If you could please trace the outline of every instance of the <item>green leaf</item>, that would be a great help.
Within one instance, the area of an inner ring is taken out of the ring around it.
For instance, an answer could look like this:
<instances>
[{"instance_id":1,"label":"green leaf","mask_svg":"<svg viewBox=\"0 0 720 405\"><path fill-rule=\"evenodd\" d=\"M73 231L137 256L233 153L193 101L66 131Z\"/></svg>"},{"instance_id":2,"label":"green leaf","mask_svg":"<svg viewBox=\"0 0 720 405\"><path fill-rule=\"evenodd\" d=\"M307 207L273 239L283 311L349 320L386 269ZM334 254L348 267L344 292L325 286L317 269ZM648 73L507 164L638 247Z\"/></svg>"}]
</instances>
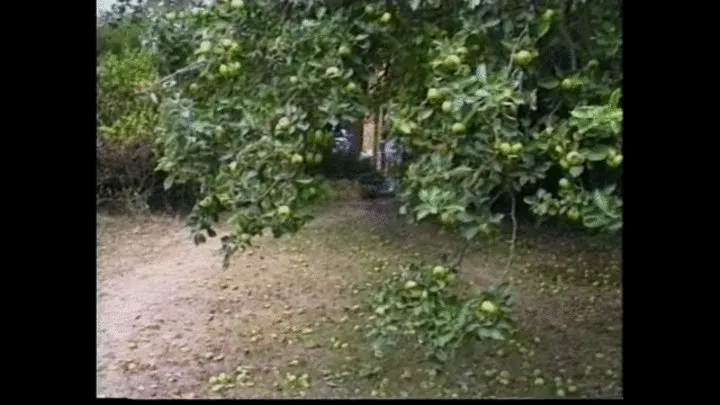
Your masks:
<instances>
[{"instance_id":1,"label":"green leaf","mask_svg":"<svg viewBox=\"0 0 720 405\"><path fill-rule=\"evenodd\" d=\"M488 91L484 89L479 89L475 91L475 96L481 99L489 98L492 94Z\"/></svg>"},{"instance_id":2,"label":"green leaf","mask_svg":"<svg viewBox=\"0 0 720 405\"><path fill-rule=\"evenodd\" d=\"M480 328L480 325L476 323L471 323L465 327L465 332L468 333L475 331Z\"/></svg>"},{"instance_id":3,"label":"green leaf","mask_svg":"<svg viewBox=\"0 0 720 405\"><path fill-rule=\"evenodd\" d=\"M490 337L490 334L491 330L485 327L478 327L476 330L477 336L482 340Z\"/></svg>"},{"instance_id":4,"label":"green leaf","mask_svg":"<svg viewBox=\"0 0 720 405\"><path fill-rule=\"evenodd\" d=\"M164 190L169 190L172 186L174 181L174 177L170 175L169 175L164 179L163 184Z\"/></svg>"},{"instance_id":5,"label":"green leaf","mask_svg":"<svg viewBox=\"0 0 720 405\"><path fill-rule=\"evenodd\" d=\"M543 78L538 81L538 87L539 87L550 90L555 88L559 86L560 83L558 79L552 78Z\"/></svg>"},{"instance_id":6,"label":"green leaf","mask_svg":"<svg viewBox=\"0 0 720 405\"><path fill-rule=\"evenodd\" d=\"M570 112L572 117L580 119L587 119L596 118L598 114L601 107L595 106L581 106L577 107Z\"/></svg>"},{"instance_id":7,"label":"green leaf","mask_svg":"<svg viewBox=\"0 0 720 405\"><path fill-rule=\"evenodd\" d=\"M600 144L596 144L593 148L589 150L585 153L585 157L590 161L601 161L606 159L609 152L609 147L605 145Z\"/></svg>"},{"instance_id":8,"label":"green leaf","mask_svg":"<svg viewBox=\"0 0 720 405\"><path fill-rule=\"evenodd\" d=\"M468 8L473 9L477 8L480 5L481 1L482 0L467 0L467 4ZM499 23L499 20L498 21Z\"/></svg>"},{"instance_id":9,"label":"green leaf","mask_svg":"<svg viewBox=\"0 0 720 405\"><path fill-rule=\"evenodd\" d=\"M574 166L569 169L569 171L570 175L574 177L579 177L584 171L584 166Z\"/></svg>"},{"instance_id":10,"label":"green leaf","mask_svg":"<svg viewBox=\"0 0 720 405\"><path fill-rule=\"evenodd\" d=\"M477 226L472 226L467 228L462 231L462 236L467 240L472 240L479 232L479 227Z\"/></svg>"},{"instance_id":11,"label":"green leaf","mask_svg":"<svg viewBox=\"0 0 720 405\"><path fill-rule=\"evenodd\" d=\"M538 28L537 34L538 38L541 38L547 34L550 29L552 24L552 20L541 19Z\"/></svg>"},{"instance_id":12,"label":"green leaf","mask_svg":"<svg viewBox=\"0 0 720 405\"><path fill-rule=\"evenodd\" d=\"M596 190L593 197L593 201L598 208L602 211L607 212L608 210L609 202L608 197L604 195L597 191Z\"/></svg>"},{"instance_id":13,"label":"green leaf","mask_svg":"<svg viewBox=\"0 0 720 405\"><path fill-rule=\"evenodd\" d=\"M474 217L468 213L464 211L463 211L458 213L457 218L460 222L466 224L470 223L474 221ZM464 206L463 209L464 210Z\"/></svg>"},{"instance_id":14,"label":"green leaf","mask_svg":"<svg viewBox=\"0 0 720 405\"><path fill-rule=\"evenodd\" d=\"M419 118L420 121L423 121L429 118L433 115L434 111L431 109L426 109L420 113Z\"/></svg>"},{"instance_id":15,"label":"green leaf","mask_svg":"<svg viewBox=\"0 0 720 405\"><path fill-rule=\"evenodd\" d=\"M496 26L501 23L501 19L492 19L482 24L482 28L491 28ZM471 3L475 3L475 7L480 4L480 0L474 0L476 1L471 1Z\"/></svg>"},{"instance_id":16,"label":"green leaf","mask_svg":"<svg viewBox=\"0 0 720 405\"><path fill-rule=\"evenodd\" d=\"M604 226L607 222L605 218L603 216L599 215L587 215L583 217L583 224L585 227L592 228L598 228Z\"/></svg>"},{"instance_id":17,"label":"green leaf","mask_svg":"<svg viewBox=\"0 0 720 405\"><path fill-rule=\"evenodd\" d=\"M616 232L622 229L623 225L623 221L621 220L613 222L609 225L608 224L607 230L610 232Z\"/></svg>"},{"instance_id":18,"label":"green leaf","mask_svg":"<svg viewBox=\"0 0 720 405\"><path fill-rule=\"evenodd\" d=\"M500 332L499 330L493 329L491 330L490 331L490 338L494 339L495 340L506 340L506 339L505 335Z\"/></svg>"},{"instance_id":19,"label":"green leaf","mask_svg":"<svg viewBox=\"0 0 720 405\"><path fill-rule=\"evenodd\" d=\"M467 166L459 166L445 173L448 177L452 177L465 174L472 172L473 172L473 169Z\"/></svg>"},{"instance_id":20,"label":"green leaf","mask_svg":"<svg viewBox=\"0 0 720 405\"><path fill-rule=\"evenodd\" d=\"M492 214L488 219L488 222L492 224L500 224L503 219L504 219L505 215L504 213L494 213L496 214Z\"/></svg>"},{"instance_id":21,"label":"green leaf","mask_svg":"<svg viewBox=\"0 0 720 405\"><path fill-rule=\"evenodd\" d=\"M505 337L499 330L481 327L477 329L477 333L478 337L482 340L488 339L499 340L505 340Z\"/></svg>"},{"instance_id":22,"label":"green leaf","mask_svg":"<svg viewBox=\"0 0 720 405\"><path fill-rule=\"evenodd\" d=\"M446 333L448 334L441 335L437 340L436 338L436 344L441 347L445 347L454 337L454 334L450 333Z\"/></svg>"},{"instance_id":23,"label":"green leaf","mask_svg":"<svg viewBox=\"0 0 720 405\"><path fill-rule=\"evenodd\" d=\"M416 215L416 218L418 221L423 219L432 213L431 212L429 209L425 208L426 209L419 209Z\"/></svg>"},{"instance_id":24,"label":"green leaf","mask_svg":"<svg viewBox=\"0 0 720 405\"><path fill-rule=\"evenodd\" d=\"M487 65L483 63L477 66L476 71L476 75L479 81L484 84L487 83ZM489 96L491 94L486 90L481 89L476 92L476 96L484 98Z\"/></svg>"}]
</instances>

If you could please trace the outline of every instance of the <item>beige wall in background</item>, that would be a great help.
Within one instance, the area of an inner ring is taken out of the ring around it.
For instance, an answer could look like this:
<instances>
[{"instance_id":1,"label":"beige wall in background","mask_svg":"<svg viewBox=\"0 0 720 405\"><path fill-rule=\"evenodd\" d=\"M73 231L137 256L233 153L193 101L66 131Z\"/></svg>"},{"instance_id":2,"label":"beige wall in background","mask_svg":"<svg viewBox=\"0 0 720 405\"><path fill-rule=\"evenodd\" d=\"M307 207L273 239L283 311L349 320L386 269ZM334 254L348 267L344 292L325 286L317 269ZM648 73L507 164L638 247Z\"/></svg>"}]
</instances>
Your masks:
<instances>
[{"instance_id":1,"label":"beige wall in background","mask_svg":"<svg viewBox=\"0 0 720 405\"><path fill-rule=\"evenodd\" d=\"M364 121L362 139L362 149L363 153L374 156L375 152L375 141L374 136L375 124L373 116L367 116Z\"/></svg>"},{"instance_id":2,"label":"beige wall in background","mask_svg":"<svg viewBox=\"0 0 720 405\"><path fill-rule=\"evenodd\" d=\"M379 115L379 120L373 115L365 118L362 131L362 151L363 155L370 156L373 160L377 169L382 171L384 162L382 162L379 147L380 142L384 139L384 129L383 125L384 115L381 111ZM380 125L376 133L376 125Z\"/></svg>"}]
</instances>

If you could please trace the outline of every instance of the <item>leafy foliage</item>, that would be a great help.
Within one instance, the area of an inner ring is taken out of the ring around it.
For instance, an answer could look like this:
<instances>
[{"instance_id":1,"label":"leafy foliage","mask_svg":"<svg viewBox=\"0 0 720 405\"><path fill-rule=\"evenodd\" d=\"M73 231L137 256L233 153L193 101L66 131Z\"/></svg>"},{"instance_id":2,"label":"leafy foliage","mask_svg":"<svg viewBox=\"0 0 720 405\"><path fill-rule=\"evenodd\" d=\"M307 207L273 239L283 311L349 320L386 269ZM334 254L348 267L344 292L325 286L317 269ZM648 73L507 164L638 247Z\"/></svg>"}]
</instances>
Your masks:
<instances>
[{"instance_id":1,"label":"leafy foliage","mask_svg":"<svg viewBox=\"0 0 720 405\"><path fill-rule=\"evenodd\" d=\"M158 121L157 106L152 98L148 96L158 78L153 55L147 52L139 50L135 50L119 55L111 53L103 55L100 59L97 69L98 75L98 90L97 115L100 137L105 139L146 140L152 139Z\"/></svg>"},{"instance_id":2,"label":"leafy foliage","mask_svg":"<svg viewBox=\"0 0 720 405\"><path fill-rule=\"evenodd\" d=\"M613 47L604 54L578 55L567 37L570 20L594 9L585 3L586 9L565 7L569 2L546 2L547 9L535 9L524 2L497 2L496 7L483 7L484 12L450 11L446 23L454 28L433 36L423 32L403 32L395 35L416 37L418 41L426 41L429 53L421 46L414 60L422 60L427 69L425 80L403 82L393 104L393 132L416 158L407 168L403 210L419 220L436 214L446 226L461 228L468 239L488 232L502 217L493 211L492 203L501 195L521 194L546 179L551 170L556 167L565 173L561 183L570 185L561 189L559 196L541 200L553 195L542 186L534 197L524 199L537 215L564 215L572 221L581 220L586 227L616 230L621 229L620 200L613 187L605 187L597 182L597 170L616 169L620 164L622 111L619 107L621 77L607 75L598 80L598 58L609 64L619 59L619 37L613 37ZM619 31L619 19L603 19L590 29L611 32ZM570 51L564 58L558 50Z\"/></svg>"},{"instance_id":3,"label":"leafy foliage","mask_svg":"<svg viewBox=\"0 0 720 405\"><path fill-rule=\"evenodd\" d=\"M297 24L284 24L272 9L257 4L245 5L238 1L223 3L198 13L183 14L190 25L202 24L205 31L186 38L195 50L197 71L173 88L173 95L166 98L163 106L164 132L162 138L164 154L158 167L173 174L172 182L199 181L204 196L188 220L195 231L213 233L211 226L217 213L226 210L233 212L231 220L237 232L223 238L223 247L228 255L240 247L247 246L251 237L268 228L277 236L297 230L310 217L301 209L320 199L316 179L308 173L313 166L321 163L332 140L327 124L357 120L364 115L360 79L344 63L339 47L354 40L350 36L332 30L344 19L342 14L318 13L313 20L307 19ZM197 235L196 242L205 238Z\"/></svg>"},{"instance_id":4,"label":"leafy foliage","mask_svg":"<svg viewBox=\"0 0 720 405\"><path fill-rule=\"evenodd\" d=\"M412 337L417 346L425 348L429 357L443 362L449 360L456 349L470 337L483 341L492 340L505 341L515 332L514 322L511 317L511 300L505 285L489 289L468 299L464 299L451 292L456 279L456 269L430 265L409 265L381 284L381 288L372 301L374 325L368 336L374 338L374 347L377 356L382 356L383 349L397 345L400 337Z\"/></svg>"},{"instance_id":5,"label":"leafy foliage","mask_svg":"<svg viewBox=\"0 0 720 405\"><path fill-rule=\"evenodd\" d=\"M383 108L390 120L390 134L405 151L401 174L400 213L414 221L435 220L470 241L491 235L508 215L516 226L516 211L522 202L537 218L558 218L567 223L605 233L622 230L622 46L621 1L591 2L584 0L501 0L319 1L223 0L182 9L147 9L147 30L142 33L142 48L103 55L99 68L98 122L104 139L155 139L159 158L157 170L168 174L163 183L164 189L199 186L198 199L187 220L197 244L217 235L215 227L222 213L229 213L230 234L220 236L226 267L234 252L251 246L253 238L269 230L275 237L298 231L310 218L310 208L326 196L323 180L340 175L330 153L333 137L330 126L355 122ZM452 291L457 269L429 265L409 266L383 283L373 302L375 349L380 356L386 348L410 337L434 359L446 362L468 338L504 341L515 331L506 284L466 299ZM348 171L363 172L368 185L382 180L360 162ZM509 209L497 203L509 199Z\"/></svg>"},{"instance_id":6,"label":"leafy foliage","mask_svg":"<svg viewBox=\"0 0 720 405\"><path fill-rule=\"evenodd\" d=\"M452 5L437 1L369 2L329 6L323 2L297 2L294 7L261 1L234 0L155 17L152 37L171 77L163 108L163 156L160 168L173 174L173 181L200 181L204 195L190 221L193 231L210 233L218 211L231 211L235 232L223 239L227 255L249 243L251 237L270 227L276 236L296 230L308 219L302 209L317 200L318 178L311 168L327 158L328 123L357 120L380 106L389 106L393 134L410 156L403 177L402 211L416 221L435 216L448 227L460 229L468 240L489 233L505 216L494 210L493 202L502 195L522 198L537 216L560 216L590 228L615 231L622 227L620 190L617 186L622 162L621 46L619 9L584 2L544 1L458 2Z\"/></svg>"},{"instance_id":7,"label":"leafy foliage","mask_svg":"<svg viewBox=\"0 0 720 405\"><path fill-rule=\"evenodd\" d=\"M130 21L122 21L116 24L104 24L97 26L96 32L97 48L97 55L103 55L107 53L117 55L121 55L129 51L141 49L142 43L142 34L144 27L140 24Z\"/></svg>"},{"instance_id":8,"label":"leafy foliage","mask_svg":"<svg viewBox=\"0 0 720 405\"><path fill-rule=\"evenodd\" d=\"M103 25L102 29L115 33L116 47L112 47L100 56L98 61L97 106L98 141L96 153L97 163L96 182L98 206L118 208L132 212L148 209L148 198L153 189L158 177L154 170L157 163L156 155L153 146L159 117L156 100L150 95L155 93L154 87L158 79L155 55L141 49L136 41L138 36L129 35L123 39L122 34L128 32L120 28Z\"/></svg>"},{"instance_id":9,"label":"leafy foliage","mask_svg":"<svg viewBox=\"0 0 720 405\"><path fill-rule=\"evenodd\" d=\"M447 227L459 230L468 240L490 234L508 212L498 212L497 199L509 197L513 216L517 202L525 202L537 217L561 217L568 222L603 231L621 230L622 93L620 0L601 5L587 1L553 0L526 2L518 0L441 2L432 0L347 2L311 1L278 2L233 0L151 15L150 45L156 52L164 82L156 97L162 99L161 170L171 173L167 186L175 182L198 181L203 194L189 220L198 243L215 234L213 226L220 212L229 211L235 232L222 238L226 256L249 245L251 238L269 228L277 236L298 230L309 217L304 209L320 199L318 165L328 160L329 124L354 121L383 106L388 108L392 135L408 152L402 180L402 212L414 220L437 219Z\"/></svg>"}]
</instances>

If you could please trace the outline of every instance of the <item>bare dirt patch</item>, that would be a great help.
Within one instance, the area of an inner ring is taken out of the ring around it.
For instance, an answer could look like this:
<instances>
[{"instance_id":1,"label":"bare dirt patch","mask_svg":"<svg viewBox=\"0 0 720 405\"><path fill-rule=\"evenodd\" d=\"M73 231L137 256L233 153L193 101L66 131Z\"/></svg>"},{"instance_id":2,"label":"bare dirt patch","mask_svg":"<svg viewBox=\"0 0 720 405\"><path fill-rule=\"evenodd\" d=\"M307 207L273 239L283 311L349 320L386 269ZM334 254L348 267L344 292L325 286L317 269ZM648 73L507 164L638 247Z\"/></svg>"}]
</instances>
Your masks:
<instances>
[{"instance_id":1,"label":"bare dirt patch","mask_svg":"<svg viewBox=\"0 0 720 405\"><path fill-rule=\"evenodd\" d=\"M229 269L222 271L215 244L210 243L197 247L192 244L187 231L180 222L165 218L102 218L100 226L98 273L98 394L102 396L157 397L192 397L214 395L208 382L213 375L243 367L261 375L280 376L278 367L286 359L299 357L292 348L293 339L287 336L319 327L327 310L340 302L348 283L341 274L333 274L334 266L310 268L307 259L297 247L284 248L270 240L261 241L261 248L240 254ZM250 384L245 385L242 396L263 397L274 384ZM264 350L267 344L287 346L288 350Z\"/></svg>"},{"instance_id":2,"label":"bare dirt patch","mask_svg":"<svg viewBox=\"0 0 720 405\"><path fill-rule=\"evenodd\" d=\"M347 203L323 209L317 219L295 237L260 241L258 248L237 256L229 269L222 271L215 241L195 247L181 221L162 218L139 219L105 218L99 223L98 302L98 394L103 396L144 398L355 397L621 396L622 392L620 365L621 308L618 279L619 257L617 250L544 235L525 234L511 275L515 281L518 311L525 330L509 348L468 348L459 360L440 371L416 353L397 352L392 358L376 359L368 352L364 336L368 315L364 303L376 283L399 263L410 260L437 260L442 253L452 251L455 240L437 234L432 227L404 226L395 216L392 203ZM507 246L500 243L473 247L462 269L471 286L484 286L498 281ZM513 377L497 379L503 372Z\"/></svg>"},{"instance_id":3,"label":"bare dirt patch","mask_svg":"<svg viewBox=\"0 0 720 405\"><path fill-rule=\"evenodd\" d=\"M99 294L98 307L98 394L104 396L179 396L199 386L193 373L197 368L195 362L186 355L204 346L205 330L196 315L208 306L208 298L201 285L219 270L217 259L208 245L196 248L189 242L187 233L179 222L163 218L136 220L115 218L101 220L98 267Z\"/></svg>"}]
</instances>

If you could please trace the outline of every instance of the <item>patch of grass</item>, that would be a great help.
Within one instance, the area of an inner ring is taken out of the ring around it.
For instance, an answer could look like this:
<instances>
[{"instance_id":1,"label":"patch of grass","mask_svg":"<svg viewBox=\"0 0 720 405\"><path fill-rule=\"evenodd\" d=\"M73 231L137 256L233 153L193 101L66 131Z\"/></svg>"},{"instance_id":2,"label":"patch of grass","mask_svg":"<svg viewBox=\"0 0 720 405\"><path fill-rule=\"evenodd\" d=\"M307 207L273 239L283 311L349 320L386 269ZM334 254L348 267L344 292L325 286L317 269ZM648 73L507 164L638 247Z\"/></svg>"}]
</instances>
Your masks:
<instances>
[{"instance_id":1,"label":"patch of grass","mask_svg":"<svg viewBox=\"0 0 720 405\"><path fill-rule=\"evenodd\" d=\"M333 202L342 201L356 201L361 199L362 195L362 191L360 185L353 181L343 179L341 180L327 181L327 188L328 200Z\"/></svg>"}]
</instances>

